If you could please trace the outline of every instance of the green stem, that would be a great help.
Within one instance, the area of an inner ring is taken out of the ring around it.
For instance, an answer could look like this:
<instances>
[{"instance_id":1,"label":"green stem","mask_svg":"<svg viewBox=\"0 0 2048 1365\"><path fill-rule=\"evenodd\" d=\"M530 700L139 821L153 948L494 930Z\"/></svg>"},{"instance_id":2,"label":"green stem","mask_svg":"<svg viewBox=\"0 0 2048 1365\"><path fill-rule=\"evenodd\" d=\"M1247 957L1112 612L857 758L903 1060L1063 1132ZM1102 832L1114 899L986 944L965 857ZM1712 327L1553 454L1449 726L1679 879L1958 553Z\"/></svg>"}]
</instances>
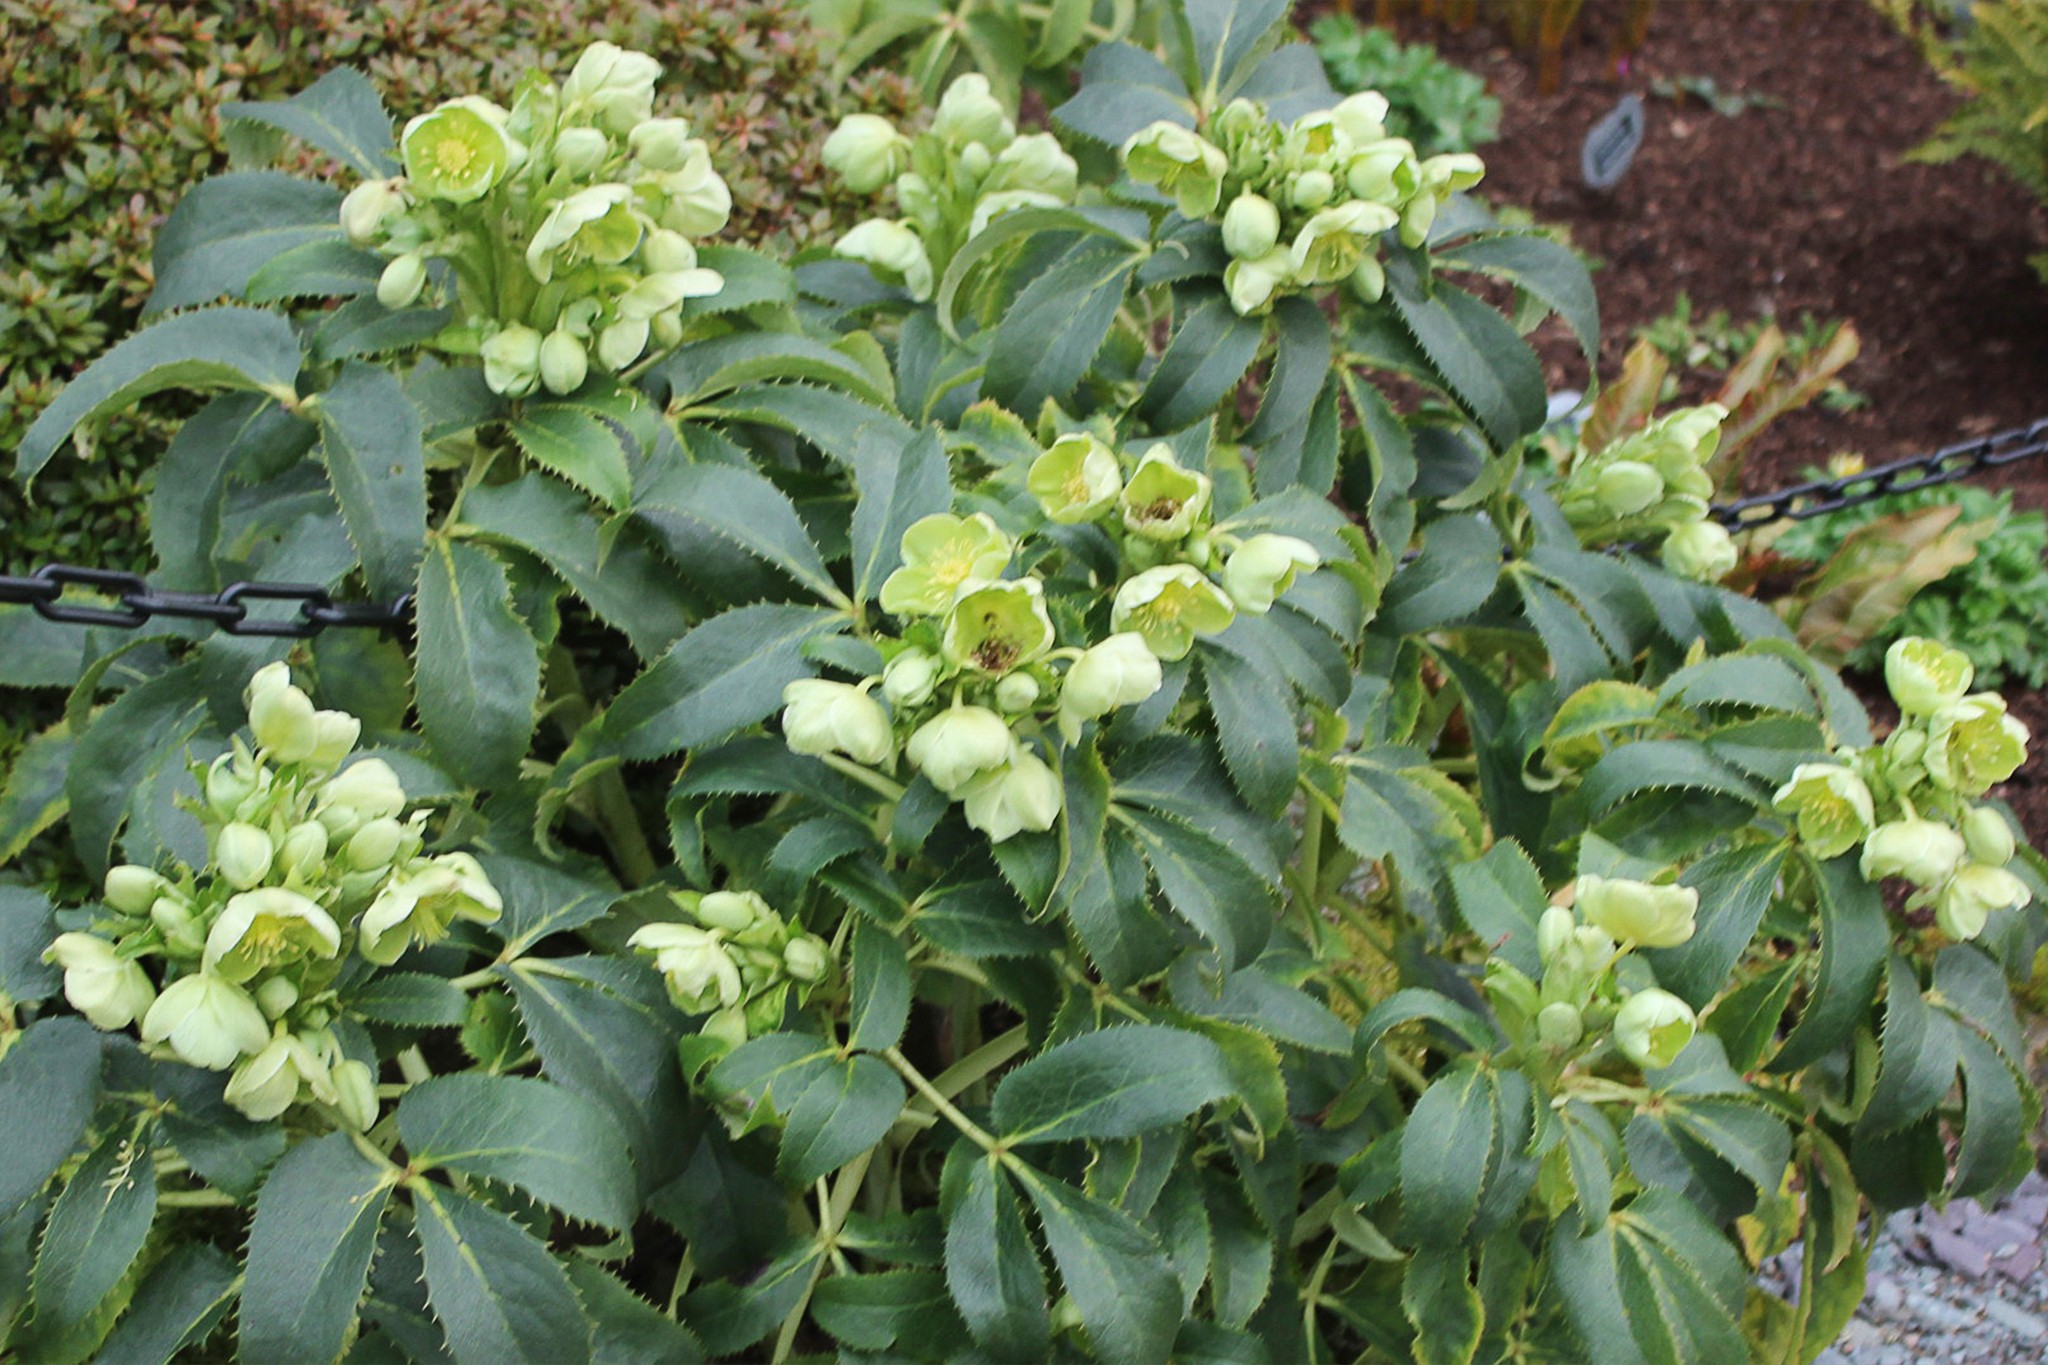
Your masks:
<instances>
[{"instance_id":1,"label":"green stem","mask_svg":"<svg viewBox=\"0 0 2048 1365\"><path fill-rule=\"evenodd\" d=\"M625 889L631 890L649 883L659 875L659 867L631 802L619 769L613 768L597 776L591 783L592 815L617 864Z\"/></svg>"},{"instance_id":2,"label":"green stem","mask_svg":"<svg viewBox=\"0 0 2048 1365\"><path fill-rule=\"evenodd\" d=\"M959 1132L992 1154L1000 1151L1001 1143L954 1106L947 1095L942 1092L893 1046L880 1054L938 1114L946 1118Z\"/></svg>"},{"instance_id":3,"label":"green stem","mask_svg":"<svg viewBox=\"0 0 2048 1365\"><path fill-rule=\"evenodd\" d=\"M432 1078L433 1074L420 1049L415 1045L401 1051L396 1058L401 1073L409 1085L417 1085Z\"/></svg>"},{"instance_id":4,"label":"green stem","mask_svg":"<svg viewBox=\"0 0 2048 1365\"><path fill-rule=\"evenodd\" d=\"M949 1098L972 1086L1009 1062L1028 1046L1028 1029L1020 1025L994 1039L988 1041L931 1080L931 1084L935 1090Z\"/></svg>"},{"instance_id":5,"label":"green stem","mask_svg":"<svg viewBox=\"0 0 2048 1365\"><path fill-rule=\"evenodd\" d=\"M158 1194L156 1201L160 1207L185 1208L219 1208L236 1206L238 1201L232 1196L218 1190L204 1189L189 1191L173 1191Z\"/></svg>"},{"instance_id":6,"label":"green stem","mask_svg":"<svg viewBox=\"0 0 2048 1365\"><path fill-rule=\"evenodd\" d=\"M823 762L835 770L893 801L900 801L907 789L904 785L839 755L829 753L821 756Z\"/></svg>"},{"instance_id":7,"label":"green stem","mask_svg":"<svg viewBox=\"0 0 2048 1365\"><path fill-rule=\"evenodd\" d=\"M808 1305L829 1258L844 1269L844 1258L838 1247L838 1237L857 1197L876 1149L872 1147L840 1170L828 1196L824 1192L824 1180L820 1178L820 1222L818 1240L823 1252L814 1263L802 1295L782 1323L772 1358L774 1365L780 1365L789 1358L802 1325Z\"/></svg>"},{"instance_id":8,"label":"green stem","mask_svg":"<svg viewBox=\"0 0 2048 1365\"><path fill-rule=\"evenodd\" d=\"M448 984L460 991L467 992L497 983L502 980L498 970L501 963L495 963L488 967L451 979Z\"/></svg>"}]
</instances>

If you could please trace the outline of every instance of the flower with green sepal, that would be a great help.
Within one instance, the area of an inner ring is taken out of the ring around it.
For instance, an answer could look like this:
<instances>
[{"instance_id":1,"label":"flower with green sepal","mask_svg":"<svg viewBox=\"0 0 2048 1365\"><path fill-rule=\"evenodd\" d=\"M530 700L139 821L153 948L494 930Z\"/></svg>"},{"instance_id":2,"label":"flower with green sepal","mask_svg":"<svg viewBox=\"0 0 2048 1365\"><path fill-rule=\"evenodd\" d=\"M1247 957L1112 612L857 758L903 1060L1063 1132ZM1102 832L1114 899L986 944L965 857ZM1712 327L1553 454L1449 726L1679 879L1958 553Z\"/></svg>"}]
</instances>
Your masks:
<instances>
[{"instance_id":1,"label":"flower with green sepal","mask_svg":"<svg viewBox=\"0 0 2048 1365\"><path fill-rule=\"evenodd\" d=\"M987 675L1001 675L1043 657L1055 643L1055 631L1045 605L1043 583L1035 578L989 582L970 579L963 587L945 616L941 636L941 654L953 665Z\"/></svg>"},{"instance_id":2,"label":"flower with green sepal","mask_svg":"<svg viewBox=\"0 0 2048 1365\"><path fill-rule=\"evenodd\" d=\"M1576 908L1585 921L1625 947L1670 948L1690 941L1695 931L1699 894L1695 888L1586 874L1577 879Z\"/></svg>"},{"instance_id":3,"label":"flower with green sepal","mask_svg":"<svg viewBox=\"0 0 2048 1365\"><path fill-rule=\"evenodd\" d=\"M1161 659L1170 662L1185 657L1198 635L1217 635L1228 629L1237 612L1230 596L1190 564L1168 564L1143 571L1120 585L1112 606L1112 628L1118 632L1131 631L1141 636L1149 649Z\"/></svg>"},{"instance_id":4,"label":"flower with green sepal","mask_svg":"<svg viewBox=\"0 0 2048 1365\"><path fill-rule=\"evenodd\" d=\"M42 954L40 960L63 969L63 990L66 1000L98 1028L111 1031L123 1029L145 1015L156 999L156 990L138 961L122 958L113 945L101 938L81 931L60 933Z\"/></svg>"},{"instance_id":5,"label":"flower with green sepal","mask_svg":"<svg viewBox=\"0 0 2048 1365\"><path fill-rule=\"evenodd\" d=\"M1213 486L1207 475L1181 467L1167 444L1157 443L1146 451L1118 498L1124 526L1129 532L1149 540L1163 542L1179 541L1193 534L1204 522Z\"/></svg>"},{"instance_id":6,"label":"flower with green sepal","mask_svg":"<svg viewBox=\"0 0 2048 1365\"><path fill-rule=\"evenodd\" d=\"M1938 709L1926 720L1927 745L1920 761L1936 786L1966 797L1977 797L2011 777L2024 761L2030 733L2022 722L2008 714L2004 699L1993 693L1978 693Z\"/></svg>"},{"instance_id":7,"label":"flower with green sepal","mask_svg":"<svg viewBox=\"0 0 2048 1365\"><path fill-rule=\"evenodd\" d=\"M1022 832L1042 832L1052 828L1063 806L1063 793L1058 775L1028 747L1015 742L1006 763L971 780L960 792L968 825L987 834L992 843L1002 843Z\"/></svg>"},{"instance_id":8,"label":"flower with green sepal","mask_svg":"<svg viewBox=\"0 0 2048 1365\"><path fill-rule=\"evenodd\" d=\"M888 762L894 746L889 717L885 709L862 689L846 683L817 679L798 679L784 687L782 723L785 741L795 753L820 756L837 753L869 766L879 766Z\"/></svg>"},{"instance_id":9,"label":"flower with green sepal","mask_svg":"<svg viewBox=\"0 0 2048 1365\"><path fill-rule=\"evenodd\" d=\"M1795 816L1799 836L1816 857L1829 860L1857 846L1871 831L1876 821L1873 798L1867 783L1851 769L1839 763L1807 763L1796 766L1789 779L1774 792L1773 805L1780 813Z\"/></svg>"},{"instance_id":10,"label":"flower with green sepal","mask_svg":"<svg viewBox=\"0 0 2048 1365\"><path fill-rule=\"evenodd\" d=\"M1316 548L1295 537L1263 532L1244 541L1228 554L1222 572L1222 584L1238 610L1254 615L1266 615L1277 598L1286 592L1300 572L1313 572L1323 561Z\"/></svg>"},{"instance_id":11,"label":"flower with green sepal","mask_svg":"<svg viewBox=\"0 0 2048 1365\"><path fill-rule=\"evenodd\" d=\"M1613 1037L1618 1050L1645 1070L1669 1067L1693 1038L1698 1022L1691 1008L1680 998L1664 990L1653 988L1635 992L1623 1003L1613 1022Z\"/></svg>"},{"instance_id":12,"label":"flower with green sepal","mask_svg":"<svg viewBox=\"0 0 2048 1365\"><path fill-rule=\"evenodd\" d=\"M263 1050L271 1036L270 1026L248 992L213 971L201 971L174 981L162 991L143 1017L140 1033L144 1043L165 1043L186 1064L210 1070L226 1070L240 1058Z\"/></svg>"},{"instance_id":13,"label":"flower with green sepal","mask_svg":"<svg viewBox=\"0 0 2048 1365\"><path fill-rule=\"evenodd\" d=\"M1008 722L987 707L958 705L944 710L918 728L909 739L905 750L910 762L942 792L956 797L972 780L1009 762L1015 740Z\"/></svg>"},{"instance_id":14,"label":"flower with green sepal","mask_svg":"<svg viewBox=\"0 0 2048 1365\"><path fill-rule=\"evenodd\" d=\"M1008 564L1016 546L985 513L962 517L940 512L919 519L903 533L899 545L902 564L885 579L878 597L882 609L894 615L940 615L949 609L962 588L970 582L997 578Z\"/></svg>"},{"instance_id":15,"label":"flower with green sepal","mask_svg":"<svg viewBox=\"0 0 2048 1365\"><path fill-rule=\"evenodd\" d=\"M359 920L358 952L369 961L383 966L397 960L413 943L433 944L445 937L455 919L484 924L496 923L502 910L502 899L477 860L465 853L450 853L416 860L397 872L376 896Z\"/></svg>"},{"instance_id":16,"label":"flower with green sepal","mask_svg":"<svg viewBox=\"0 0 2048 1365\"><path fill-rule=\"evenodd\" d=\"M1974 678L1974 668L1966 655L1938 641L1917 637L1908 637L1895 641L1884 653L1884 673L1887 690L1906 716L1930 716L1963 700Z\"/></svg>"},{"instance_id":17,"label":"flower with green sepal","mask_svg":"<svg viewBox=\"0 0 2048 1365\"><path fill-rule=\"evenodd\" d=\"M1027 473L1027 487L1049 519L1060 524L1076 524L1094 520L1116 502L1124 487L1116 453L1094 436L1086 432L1063 435L1032 462Z\"/></svg>"},{"instance_id":18,"label":"flower with green sepal","mask_svg":"<svg viewBox=\"0 0 2048 1365\"><path fill-rule=\"evenodd\" d=\"M400 141L408 188L419 195L453 204L465 204L477 200L499 183L514 165L521 150L507 132L503 121L479 106L486 102L451 101L430 113L416 117L407 124Z\"/></svg>"},{"instance_id":19,"label":"flower with green sepal","mask_svg":"<svg viewBox=\"0 0 2048 1365\"><path fill-rule=\"evenodd\" d=\"M1940 887L1966 855L1963 837L1950 827L1932 820L1910 817L1879 825L1865 840L1859 867L1865 879L1873 881L1897 875L1926 890Z\"/></svg>"},{"instance_id":20,"label":"flower with green sepal","mask_svg":"<svg viewBox=\"0 0 2048 1365\"><path fill-rule=\"evenodd\" d=\"M1153 186L1173 196L1181 212L1189 218L1204 218L1217 208L1224 178L1231 165L1222 151L1193 130L1162 119L1132 134L1121 149L1125 167L1134 181Z\"/></svg>"}]
</instances>

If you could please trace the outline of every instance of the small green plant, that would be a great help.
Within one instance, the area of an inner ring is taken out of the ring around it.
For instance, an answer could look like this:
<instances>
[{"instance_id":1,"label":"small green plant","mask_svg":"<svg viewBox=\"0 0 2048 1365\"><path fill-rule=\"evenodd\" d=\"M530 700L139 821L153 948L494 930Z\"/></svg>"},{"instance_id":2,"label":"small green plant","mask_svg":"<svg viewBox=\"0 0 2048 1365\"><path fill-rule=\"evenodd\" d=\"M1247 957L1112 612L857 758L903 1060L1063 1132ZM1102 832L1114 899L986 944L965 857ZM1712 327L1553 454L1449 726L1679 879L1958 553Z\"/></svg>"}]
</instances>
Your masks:
<instances>
[{"instance_id":1,"label":"small green plant","mask_svg":"<svg viewBox=\"0 0 2048 1365\"><path fill-rule=\"evenodd\" d=\"M1662 355L1674 371L1693 371L1709 375L1728 375L1746 356L1752 354L1767 333L1776 333L1782 341L1780 362L1798 368L1812 358L1825 354L1842 333L1843 319L1820 319L1802 311L1795 331L1785 331L1773 318L1765 317L1738 324L1724 308L1696 319L1688 292L1680 291L1670 311L1639 328L1635 335ZM1821 390L1817 400L1830 411L1849 412L1869 406L1868 396L1832 378ZM1680 377L1673 372L1665 377L1661 401L1670 401L1679 391Z\"/></svg>"},{"instance_id":2,"label":"small green plant","mask_svg":"<svg viewBox=\"0 0 2048 1365\"><path fill-rule=\"evenodd\" d=\"M1422 155L1474 149L1497 138L1501 104L1486 92L1485 80L1440 58L1429 44L1404 44L1389 29L1362 25L1346 14L1330 14L1317 19L1309 33L1333 85L1343 92L1376 91L1388 100L1387 128L1392 135L1410 139Z\"/></svg>"},{"instance_id":3,"label":"small green plant","mask_svg":"<svg viewBox=\"0 0 2048 1365\"><path fill-rule=\"evenodd\" d=\"M1875 672L1888 644L1905 635L1923 635L1949 640L1969 658L1984 686L2048 686L2048 565L2048 518L2039 512L2015 512L2011 492L1949 483L1838 511L1795 524L1772 540L1770 547L1780 557L1821 565L1831 562L1858 531L1905 516L1953 507L1955 525L1969 529L1975 548L1970 558L1915 593L1901 611L1886 614L1869 636L1846 655L1847 666Z\"/></svg>"},{"instance_id":4,"label":"small green plant","mask_svg":"<svg viewBox=\"0 0 2048 1365\"><path fill-rule=\"evenodd\" d=\"M1784 101L1772 95L1723 90L1714 78L1706 76L1660 77L1652 78L1649 84L1649 93L1679 105L1690 99L1696 99L1720 116L1736 118L1749 109L1775 109L1784 107Z\"/></svg>"}]
</instances>

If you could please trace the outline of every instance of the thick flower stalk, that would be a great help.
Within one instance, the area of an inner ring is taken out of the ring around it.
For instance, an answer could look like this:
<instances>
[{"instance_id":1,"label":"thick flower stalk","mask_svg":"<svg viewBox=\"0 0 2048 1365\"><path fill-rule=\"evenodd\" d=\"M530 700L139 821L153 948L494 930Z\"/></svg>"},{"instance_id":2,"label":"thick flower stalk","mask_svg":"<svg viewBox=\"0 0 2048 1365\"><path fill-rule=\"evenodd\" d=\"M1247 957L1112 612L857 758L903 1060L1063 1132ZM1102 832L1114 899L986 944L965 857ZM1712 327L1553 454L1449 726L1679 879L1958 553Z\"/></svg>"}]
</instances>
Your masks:
<instances>
[{"instance_id":1,"label":"thick flower stalk","mask_svg":"<svg viewBox=\"0 0 2048 1365\"><path fill-rule=\"evenodd\" d=\"M502 901L480 864L464 853L426 854L424 814L406 815L407 797L392 768L379 758L351 757L361 727L354 716L316 708L282 663L260 669L245 692L250 736L195 774L203 797L196 808L211 854L201 868L177 864L162 870L126 864L108 870L101 909L88 928L59 934L43 957L63 969L65 997L95 1026L112 1032L135 1028L146 1050L196 1067L229 1072L226 1100L256 1120L273 1118L301 1103L316 1105L331 1123L360 1130L376 1121L375 1077L366 1061L348 1056L334 1025L347 1006L340 989L352 957L380 967L446 934L455 920L495 923Z\"/></svg>"},{"instance_id":2,"label":"thick flower stalk","mask_svg":"<svg viewBox=\"0 0 2048 1365\"><path fill-rule=\"evenodd\" d=\"M488 387L509 397L575 391L593 371L620 374L677 344L686 301L719 292L723 278L698 263L695 241L722 228L732 205L729 191L685 120L653 115L654 87L661 69L652 58L602 42L588 48L560 87L538 72L528 72L510 109L473 95L453 99L407 122L400 140L404 175L357 185L342 202L341 221L347 239L388 258L376 295L390 309L427 301L446 303L454 316L433 344L446 353L479 357Z\"/></svg>"}]
</instances>

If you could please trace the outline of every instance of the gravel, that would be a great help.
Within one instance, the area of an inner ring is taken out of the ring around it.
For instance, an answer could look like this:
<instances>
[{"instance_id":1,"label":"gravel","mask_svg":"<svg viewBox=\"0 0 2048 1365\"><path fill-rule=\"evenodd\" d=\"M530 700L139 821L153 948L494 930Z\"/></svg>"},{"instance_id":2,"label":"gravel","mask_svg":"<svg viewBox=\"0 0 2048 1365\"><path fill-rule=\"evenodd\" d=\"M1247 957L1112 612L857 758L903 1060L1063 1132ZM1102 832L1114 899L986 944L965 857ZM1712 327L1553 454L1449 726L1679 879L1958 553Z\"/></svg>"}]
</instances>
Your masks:
<instances>
[{"instance_id":1,"label":"gravel","mask_svg":"<svg viewBox=\"0 0 2048 1365\"><path fill-rule=\"evenodd\" d=\"M1815 1365L1917 1365L1921 1362L1953 1362L1957 1365L2035 1365L2048 1358L2048 1276L2041 1273L2048 1237L2048 1180L2031 1171L2012 1194L1988 1208L1969 1198L1891 1215L1869 1261L1864 1301L1838 1340L1818 1357ZM1772 1291L1796 1298L1801 1250L1796 1246L1766 1264L1760 1279Z\"/></svg>"}]
</instances>

